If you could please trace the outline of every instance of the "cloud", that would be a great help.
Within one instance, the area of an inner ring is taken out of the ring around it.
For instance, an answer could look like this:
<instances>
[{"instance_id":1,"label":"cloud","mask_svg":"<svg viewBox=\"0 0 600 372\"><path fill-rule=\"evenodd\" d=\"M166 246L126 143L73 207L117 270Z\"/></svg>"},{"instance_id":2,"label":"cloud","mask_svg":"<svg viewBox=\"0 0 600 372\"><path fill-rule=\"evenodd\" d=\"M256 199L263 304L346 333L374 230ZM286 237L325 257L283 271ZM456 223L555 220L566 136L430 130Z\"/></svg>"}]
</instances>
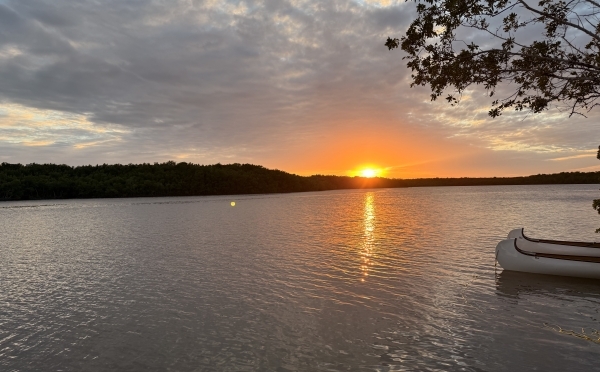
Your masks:
<instances>
[{"instance_id":1,"label":"cloud","mask_svg":"<svg viewBox=\"0 0 600 372\"><path fill-rule=\"evenodd\" d=\"M547 160L554 161L562 161L574 159L586 158L593 157L591 158L596 157L596 155L595 151L586 151L585 153L581 154L574 155L556 158L549 159Z\"/></svg>"},{"instance_id":2,"label":"cloud","mask_svg":"<svg viewBox=\"0 0 600 372\"><path fill-rule=\"evenodd\" d=\"M117 141L127 132L123 129L108 125L102 126L91 123L86 115L27 107L16 104L0 104L0 140L8 143L19 144L26 146L47 146L59 143L66 145L72 145L77 148L82 147L84 143L101 142Z\"/></svg>"},{"instance_id":3,"label":"cloud","mask_svg":"<svg viewBox=\"0 0 600 372\"><path fill-rule=\"evenodd\" d=\"M325 165L307 160L314 154L328 154L329 148L364 156L377 159L377 150L387 153L389 164L412 164L411 153L421 153L426 164L442 164L440 149L476 148L489 152L499 151L535 153L577 151L596 146L597 120L567 119L557 112L541 118L516 114L490 120L486 115L489 99L475 90L454 109L441 102L430 103L427 89L408 89L410 73L404 66L401 52L389 52L383 43L388 36L398 36L414 16L414 4L396 1L306 0L221 1L201 0L175 0L164 2L145 0L120 1L10 0L0 4L0 109L7 114L0 117L0 160L13 162L48 161L73 164L180 160L203 163L228 162L254 162L291 171L315 173L328 169L343 174L349 165L343 162ZM385 145L355 149L347 145L361 146L359 139L366 136ZM417 141L423 150L412 149ZM393 156L405 157L392 161Z\"/></svg>"}]
</instances>

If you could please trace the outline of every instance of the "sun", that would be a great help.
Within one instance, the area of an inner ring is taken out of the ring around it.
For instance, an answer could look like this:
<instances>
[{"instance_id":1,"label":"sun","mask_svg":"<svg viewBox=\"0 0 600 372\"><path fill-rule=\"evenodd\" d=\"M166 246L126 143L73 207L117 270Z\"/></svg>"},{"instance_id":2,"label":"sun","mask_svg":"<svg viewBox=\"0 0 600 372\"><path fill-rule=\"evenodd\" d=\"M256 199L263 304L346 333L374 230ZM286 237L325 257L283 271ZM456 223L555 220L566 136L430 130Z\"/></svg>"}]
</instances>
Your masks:
<instances>
[{"instance_id":1,"label":"sun","mask_svg":"<svg viewBox=\"0 0 600 372\"><path fill-rule=\"evenodd\" d=\"M381 177L385 177L387 169L374 164L364 163L363 164L347 172L347 175L351 177L374 178Z\"/></svg>"},{"instance_id":2,"label":"sun","mask_svg":"<svg viewBox=\"0 0 600 372\"><path fill-rule=\"evenodd\" d=\"M377 175L377 171L373 169L367 168L369 169L364 169L360 171L361 176L367 178L371 178L376 176Z\"/></svg>"}]
</instances>

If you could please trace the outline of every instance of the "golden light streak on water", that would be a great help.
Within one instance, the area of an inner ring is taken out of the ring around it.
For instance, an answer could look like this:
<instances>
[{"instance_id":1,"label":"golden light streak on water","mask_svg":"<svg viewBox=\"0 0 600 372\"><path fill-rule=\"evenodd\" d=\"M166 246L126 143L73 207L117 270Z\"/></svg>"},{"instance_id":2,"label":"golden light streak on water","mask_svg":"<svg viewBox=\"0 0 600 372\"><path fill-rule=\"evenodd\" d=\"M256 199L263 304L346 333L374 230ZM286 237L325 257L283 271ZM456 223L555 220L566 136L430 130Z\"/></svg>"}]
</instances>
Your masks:
<instances>
[{"instance_id":1,"label":"golden light streak on water","mask_svg":"<svg viewBox=\"0 0 600 372\"><path fill-rule=\"evenodd\" d=\"M369 275L369 266L372 265L371 259L373 252L376 237L375 234L376 217L375 210L375 197L373 192L369 192L365 194L364 202L363 223L364 227L363 240L363 247L361 252L362 260L360 269L363 276L360 280L364 282L366 277Z\"/></svg>"}]
</instances>

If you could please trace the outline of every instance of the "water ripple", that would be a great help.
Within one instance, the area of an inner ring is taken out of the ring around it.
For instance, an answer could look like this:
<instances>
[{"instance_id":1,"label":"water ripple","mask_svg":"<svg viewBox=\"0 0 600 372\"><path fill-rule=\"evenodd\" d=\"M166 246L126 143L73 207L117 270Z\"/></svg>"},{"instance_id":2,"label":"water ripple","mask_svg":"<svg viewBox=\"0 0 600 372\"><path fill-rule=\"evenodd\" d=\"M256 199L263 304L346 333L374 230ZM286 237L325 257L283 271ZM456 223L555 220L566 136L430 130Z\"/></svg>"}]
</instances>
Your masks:
<instances>
[{"instance_id":1,"label":"water ripple","mask_svg":"<svg viewBox=\"0 0 600 372\"><path fill-rule=\"evenodd\" d=\"M338 191L280 195L88 200L67 200L56 205L45 202L12 202L0 205L0 363L1 371L313 371L391 371L428 370L433 371L600 370L595 362L600 356L600 345L555 330L551 325L588 334L599 328L600 285L595 281L494 271L494 246L512 228L526 226L531 235L562 239L594 240L597 218L590 206L598 186L590 185L465 187Z\"/></svg>"}]
</instances>

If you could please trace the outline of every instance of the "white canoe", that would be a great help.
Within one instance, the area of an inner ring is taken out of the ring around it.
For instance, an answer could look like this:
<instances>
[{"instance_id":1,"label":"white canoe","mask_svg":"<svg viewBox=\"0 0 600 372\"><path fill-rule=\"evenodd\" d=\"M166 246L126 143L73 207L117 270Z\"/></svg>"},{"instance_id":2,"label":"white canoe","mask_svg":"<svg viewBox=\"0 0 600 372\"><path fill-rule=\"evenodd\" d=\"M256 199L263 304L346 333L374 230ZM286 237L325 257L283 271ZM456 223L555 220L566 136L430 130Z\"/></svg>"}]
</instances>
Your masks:
<instances>
[{"instance_id":1,"label":"white canoe","mask_svg":"<svg viewBox=\"0 0 600 372\"><path fill-rule=\"evenodd\" d=\"M524 239L513 238L501 241L496 248L496 259L500 265L504 270L525 272L541 274L567 276L600 279L600 257L592 256L585 256L561 253L561 254L526 251L520 246Z\"/></svg>"},{"instance_id":2,"label":"white canoe","mask_svg":"<svg viewBox=\"0 0 600 372\"><path fill-rule=\"evenodd\" d=\"M562 241L558 240L538 239L527 237L524 233L524 228L512 230L508 235L507 239L517 239L517 244L520 250L537 253L543 253L559 255L585 256L594 257L600 257L600 243L594 242Z\"/></svg>"}]
</instances>

